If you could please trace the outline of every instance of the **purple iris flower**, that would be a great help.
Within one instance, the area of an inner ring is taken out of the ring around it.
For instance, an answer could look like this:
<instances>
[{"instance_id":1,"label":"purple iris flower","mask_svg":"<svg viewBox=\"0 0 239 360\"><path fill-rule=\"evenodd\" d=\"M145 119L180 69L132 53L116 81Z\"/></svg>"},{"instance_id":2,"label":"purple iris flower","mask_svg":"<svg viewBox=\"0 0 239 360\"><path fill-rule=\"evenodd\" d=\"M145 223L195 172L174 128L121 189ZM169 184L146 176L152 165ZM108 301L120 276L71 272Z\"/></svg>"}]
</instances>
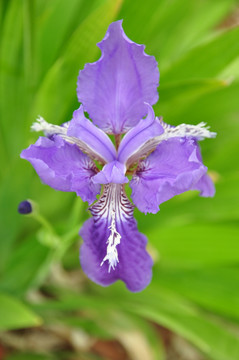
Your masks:
<instances>
[{"instance_id":1,"label":"purple iris flower","mask_svg":"<svg viewBox=\"0 0 239 360\"><path fill-rule=\"evenodd\" d=\"M85 273L96 283L107 286L118 280L123 280L130 291L137 292L145 288L151 281L153 261L146 251L147 237L138 231L136 221L133 216L134 206L125 194L125 184L129 182L132 192L132 201L142 213L155 213L159 211L159 205L174 196L189 190L199 190L202 197L213 196L215 191L213 183L207 174L207 168L203 165L199 147L196 141L216 136L202 123L196 126L183 124L175 127L166 124L159 118L155 117L152 107L158 100L159 73L156 60L144 52L144 46L132 42L125 34L122 27L122 21L116 21L110 25L104 38L98 45L102 53L100 59L94 63L86 64L79 74L77 89L78 98L81 105L79 109L74 111L72 120L60 126L49 124L41 117L32 127L33 131L44 131L45 137L40 137L35 144L22 151L21 157L30 161L43 182L57 190L74 192L91 205L89 209L92 215L84 224L80 231L83 242L80 252L81 265ZM86 118L84 112L88 113L91 121ZM101 194L98 200L96 194ZM106 135L111 133L111 138Z\"/></svg>"}]
</instances>

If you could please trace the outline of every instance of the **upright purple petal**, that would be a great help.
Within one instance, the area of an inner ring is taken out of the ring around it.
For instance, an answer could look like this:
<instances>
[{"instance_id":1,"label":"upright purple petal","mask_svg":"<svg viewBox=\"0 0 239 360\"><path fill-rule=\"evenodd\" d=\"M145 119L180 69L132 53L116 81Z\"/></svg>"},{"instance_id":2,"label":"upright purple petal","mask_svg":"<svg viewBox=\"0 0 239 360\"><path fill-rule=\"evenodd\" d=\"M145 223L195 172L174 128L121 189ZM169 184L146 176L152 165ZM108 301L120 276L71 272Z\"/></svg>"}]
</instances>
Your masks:
<instances>
[{"instance_id":1,"label":"upright purple petal","mask_svg":"<svg viewBox=\"0 0 239 360\"><path fill-rule=\"evenodd\" d=\"M74 137L78 139L87 144L87 147L92 149L92 152L98 154L103 159L107 162L113 161L116 157L116 151L114 146L109 137L100 129L95 126L91 121L87 119L84 115L83 107L81 105L80 108L73 113L73 119L69 122L69 126L67 132L67 136Z\"/></svg>"},{"instance_id":2,"label":"upright purple petal","mask_svg":"<svg viewBox=\"0 0 239 360\"><path fill-rule=\"evenodd\" d=\"M43 182L48 185L57 190L66 191L74 191L81 197L83 201L88 201L90 204L96 200L96 195L100 193L100 185L92 182L92 178L96 173L97 169L92 161L88 156L81 152L76 145L67 143L59 136L52 136L51 140L50 138L40 137L34 145L31 145L21 153L21 157L27 160L31 163Z\"/></svg>"},{"instance_id":3,"label":"upright purple petal","mask_svg":"<svg viewBox=\"0 0 239 360\"><path fill-rule=\"evenodd\" d=\"M138 161L141 156L141 151L139 154L138 151L141 147L151 139L162 134L164 130L158 118L155 118L154 112L151 106L147 104L148 110L148 114L146 119L142 119L139 123L126 134L120 144L118 151L118 161L125 163L133 163Z\"/></svg>"},{"instance_id":4,"label":"upright purple petal","mask_svg":"<svg viewBox=\"0 0 239 360\"><path fill-rule=\"evenodd\" d=\"M147 242L147 238L137 230L137 224L133 216L133 207L125 195L122 185L118 184L110 184L105 186L103 194L97 203L90 208L93 217L85 222L80 232L84 242L80 251L80 259L83 270L91 280L103 286L107 286L118 280L122 280L130 291L136 292L142 290L150 283L152 274L152 260L145 249Z\"/></svg>"},{"instance_id":5,"label":"upright purple petal","mask_svg":"<svg viewBox=\"0 0 239 360\"><path fill-rule=\"evenodd\" d=\"M189 190L200 190L202 196L213 196L212 186L205 174L207 169L202 162L199 146L195 140L178 138L172 138L159 144L155 151L147 158L140 163L140 167L134 176L130 184L132 191L132 197L134 204L138 207L140 211L147 213L148 212L154 213L158 212L160 204L168 200L174 196Z\"/></svg>"},{"instance_id":6,"label":"upright purple petal","mask_svg":"<svg viewBox=\"0 0 239 360\"><path fill-rule=\"evenodd\" d=\"M139 120L147 114L146 102L152 105L156 103L158 99L157 89L159 81L159 73L156 60L153 56L149 56L144 53L144 46L132 42L125 34L122 27L122 21L116 21L110 25L104 38L98 45L102 52L101 58L96 63L87 64L83 70L79 74L77 91L79 100L83 105L95 124L96 124L105 131L109 133L119 134L125 132L130 128L136 125Z\"/></svg>"}]
</instances>

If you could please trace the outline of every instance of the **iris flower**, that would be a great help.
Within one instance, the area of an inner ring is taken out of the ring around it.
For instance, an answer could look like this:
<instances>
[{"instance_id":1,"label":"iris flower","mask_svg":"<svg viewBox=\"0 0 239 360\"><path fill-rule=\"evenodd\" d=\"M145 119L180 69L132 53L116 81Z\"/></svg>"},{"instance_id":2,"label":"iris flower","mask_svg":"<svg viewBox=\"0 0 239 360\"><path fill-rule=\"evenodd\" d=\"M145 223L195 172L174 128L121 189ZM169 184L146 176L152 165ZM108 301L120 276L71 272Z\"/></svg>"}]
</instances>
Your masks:
<instances>
[{"instance_id":1,"label":"iris flower","mask_svg":"<svg viewBox=\"0 0 239 360\"><path fill-rule=\"evenodd\" d=\"M83 242L80 252L80 259L83 270L91 280L103 286L107 286L121 279L130 291L137 292L145 288L151 281L153 261L146 250L147 238L137 230L137 223L133 216L134 206L144 213L158 213L160 204L179 194L189 190L199 190L202 197L214 196L214 186L203 163L197 141L215 136L204 124L171 126L155 116L152 106L158 99L159 72L156 60L144 52L145 46L134 43L126 36L122 27L122 21L116 21L110 25L103 40L98 45L102 54L98 61L88 64L80 71L77 86L78 101L82 104L73 114L72 119L61 126L50 124L40 117L32 126L33 131L43 131L45 136L39 138L35 144L22 151L21 156L32 164L42 181L57 190L74 192L91 205L89 209L92 215L84 224L80 231ZM125 186L128 182L132 190L132 202L126 197ZM90 120L84 115L88 112Z\"/></svg>"}]
</instances>

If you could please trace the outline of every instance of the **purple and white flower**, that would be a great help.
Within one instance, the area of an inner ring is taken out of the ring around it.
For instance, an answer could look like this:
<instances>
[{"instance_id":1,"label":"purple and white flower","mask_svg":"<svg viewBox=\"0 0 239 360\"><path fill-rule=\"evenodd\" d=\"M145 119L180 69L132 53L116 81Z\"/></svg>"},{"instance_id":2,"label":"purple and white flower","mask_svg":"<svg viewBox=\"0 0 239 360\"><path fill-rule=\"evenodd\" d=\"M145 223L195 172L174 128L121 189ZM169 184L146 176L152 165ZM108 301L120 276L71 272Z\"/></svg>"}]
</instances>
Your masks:
<instances>
[{"instance_id":1,"label":"purple and white flower","mask_svg":"<svg viewBox=\"0 0 239 360\"><path fill-rule=\"evenodd\" d=\"M155 213L159 211L159 205L176 195L189 190L199 190L201 196L213 196L215 191L213 183L207 174L207 168L203 165L199 147L196 141L216 136L202 123L196 126L183 124L175 127L165 124L161 118L155 117L152 107L158 100L159 71L154 57L145 54L143 45L139 45L128 39L123 30L121 20L110 25L104 38L98 45L102 53L101 58L94 63L86 64L84 69L80 71L77 86L77 94L81 107L74 112L72 120L60 126L50 124L40 117L32 127L33 131L43 131L46 136L39 138L35 144L22 151L21 157L30 161L43 182L55 189L63 191L73 191L85 201L89 202L92 217L87 220L80 231L83 242L80 253L81 264L85 273L96 283L107 286L118 280L124 281L128 289L135 292L142 290L151 282L153 261L146 251L147 237L138 231L136 221L133 216L134 205L128 199L125 192L125 184L129 182L132 192L132 201L142 213ZM114 136L114 145L107 133ZM86 119L84 112L88 113L91 120ZM98 200L96 194L101 194Z\"/></svg>"}]
</instances>

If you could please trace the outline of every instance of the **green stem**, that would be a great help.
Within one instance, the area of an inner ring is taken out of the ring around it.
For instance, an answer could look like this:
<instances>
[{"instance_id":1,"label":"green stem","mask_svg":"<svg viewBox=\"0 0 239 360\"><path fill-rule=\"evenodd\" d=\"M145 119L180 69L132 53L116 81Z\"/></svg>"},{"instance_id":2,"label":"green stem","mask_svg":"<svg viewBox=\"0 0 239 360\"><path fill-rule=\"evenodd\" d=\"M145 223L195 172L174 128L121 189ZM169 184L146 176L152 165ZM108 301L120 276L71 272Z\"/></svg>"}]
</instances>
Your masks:
<instances>
[{"instance_id":1,"label":"green stem","mask_svg":"<svg viewBox=\"0 0 239 360\"><path fill-rule=\"evenodd\" d=\"M61 240L61 246L57 249L56 254L57 261L58 260L60 260L67 250L74 242L79 233L79 229L81 228L82 224L80 224L75 227L75 228L64 235Z\"/></svg>"},{"instance_id":2,"label":"green stem","mask_svg":"<svg viewBox=\"0 0 239 360\"><path fill-rule=\"evenodd\" d=\"M31 216L37 221L47 230L51 233L55 235L56 235L56 233L54 229L51 225L46 218L45 218L40 214L36 212L34 212Z\"/></svg>"}]
</instances>

